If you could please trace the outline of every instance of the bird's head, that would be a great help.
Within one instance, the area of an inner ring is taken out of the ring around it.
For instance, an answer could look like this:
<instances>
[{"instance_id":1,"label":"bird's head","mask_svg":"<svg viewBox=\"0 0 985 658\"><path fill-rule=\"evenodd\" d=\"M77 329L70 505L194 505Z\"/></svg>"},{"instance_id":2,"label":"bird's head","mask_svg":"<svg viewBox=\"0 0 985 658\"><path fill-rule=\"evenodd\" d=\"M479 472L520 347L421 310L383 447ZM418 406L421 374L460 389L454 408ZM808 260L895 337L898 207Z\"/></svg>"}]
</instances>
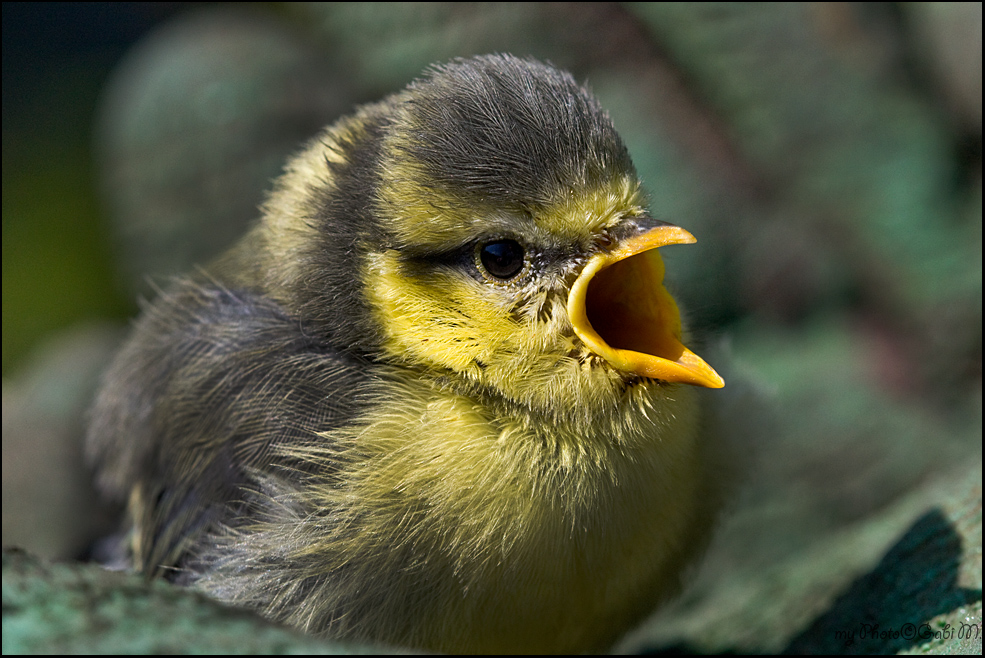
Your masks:
<instances>
[{"instance_id":1,"label":"bird's head","mask_svg":"<svg viewBox=\"0 0 985 658\"><path fill-rule=\"evenodd\" d=\"M538 62L497 55L461 60L436 68L402 92L330 128L295 160L268 204L264 232L269 260L266 287L280 294L313 333L324 335L333 346L417 371L439 382L538 408L556 407L558 400L603 405L633 384L723 386L718 373L683 345L679 307L663 285L664 268L657 247L695 241L686 230L650 218L628 151L596 99L568 74Z\"/></svg>"}]
</instances>

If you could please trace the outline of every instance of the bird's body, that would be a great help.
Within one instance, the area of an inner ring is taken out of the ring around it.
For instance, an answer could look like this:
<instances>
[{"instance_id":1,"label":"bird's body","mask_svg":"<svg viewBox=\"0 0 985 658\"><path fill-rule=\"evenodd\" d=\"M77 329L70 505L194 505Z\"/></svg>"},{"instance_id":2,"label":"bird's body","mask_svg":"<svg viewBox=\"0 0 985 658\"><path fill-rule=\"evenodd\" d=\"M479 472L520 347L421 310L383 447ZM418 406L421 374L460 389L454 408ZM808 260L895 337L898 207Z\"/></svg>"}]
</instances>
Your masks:
<instances>
[{"instance_id":1,"label":"bird's body","mask_svg":"<svg viewBox=\"0 0 985 658\"><path fill-rule=\"evenodd\" d=\"M654 247L691 240L685 231L648 218L628 153L596 101L567 75L538 63L501 55L455 62L328 129L295 158L267 202L262 222L204 276L182 280L150 307L112 367L95 409L88 443L106 489L129 496L134 567L150 575L165 575L309 631L449 651L576 651L603 647L677 585L680 569L701 548L715 512L694 385L721 386L720 377L682 344L678 309L662 285L663 266Z\"/></svg>"}]
</instances>

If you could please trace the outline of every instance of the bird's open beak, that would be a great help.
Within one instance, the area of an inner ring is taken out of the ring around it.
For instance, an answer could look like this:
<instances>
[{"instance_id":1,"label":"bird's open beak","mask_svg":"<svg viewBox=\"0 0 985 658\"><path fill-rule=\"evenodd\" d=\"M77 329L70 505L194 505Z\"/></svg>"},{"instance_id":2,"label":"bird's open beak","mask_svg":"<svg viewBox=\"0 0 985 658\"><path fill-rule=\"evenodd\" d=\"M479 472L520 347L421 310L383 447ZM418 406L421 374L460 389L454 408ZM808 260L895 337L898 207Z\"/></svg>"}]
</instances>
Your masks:
<instances>
[{"instance_id":1,"label":"bird's open beak","mask_svg":"<svg viewBox=\"0 0 985 658\"><path fill-rule=\"evenodd\" d=\"M672 244L694 243L696 239L684 229L671 225L663 225L622 241L614 249L594 255L577 278L569 294L567 308L575 332L588 348L619 370L669 382L678 382L713 388L723 388L724 381L713 368L681 343L681 321L677 305L663 285L664 264L656 248Z\"/></svg>"}]
</instances>

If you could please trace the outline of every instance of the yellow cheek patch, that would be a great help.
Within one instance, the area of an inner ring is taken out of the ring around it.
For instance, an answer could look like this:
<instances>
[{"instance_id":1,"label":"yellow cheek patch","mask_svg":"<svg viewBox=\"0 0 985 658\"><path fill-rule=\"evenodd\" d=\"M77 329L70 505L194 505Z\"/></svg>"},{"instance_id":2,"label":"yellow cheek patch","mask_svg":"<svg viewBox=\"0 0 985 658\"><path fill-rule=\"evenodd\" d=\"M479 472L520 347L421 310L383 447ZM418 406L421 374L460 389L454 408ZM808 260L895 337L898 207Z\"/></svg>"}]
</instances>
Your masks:
<instances>
[{"instance_id":1,"label":"yellow cheek patch","mask_svg":"<svg viewBox=\"0 0 985 658\"><path fill-rule=\"evenodd\" d=\"M481 284L451 273L434 271L422 276L408 276L395 250L370 255L364 281L368 299L387 338L384 347L391 356L403 361L442 367L478 376L484 366L495 357L501 358L514 350L515 335L520 327L510 318L508 310L486 298L488 293Z\"/></svg>"},{"instance_id":2,"label":"yellow cheek patch","mask_svg":"<svg viewBox=\"0 0 985 658\"><path fill-rule=\"evenodd\" d=\"M665 225L625 240L613 250L597 254L590 259L573 285L568 297L568 313L576 333L589 349L618 370L670 382L678 382L714 388L724 387L724 381L706 362L681 344L681 320L676 303L663 285L664 269L662 259L656 249L662 246L695 242L694 237L682 228Z\"/></svg>"}]
</instances>

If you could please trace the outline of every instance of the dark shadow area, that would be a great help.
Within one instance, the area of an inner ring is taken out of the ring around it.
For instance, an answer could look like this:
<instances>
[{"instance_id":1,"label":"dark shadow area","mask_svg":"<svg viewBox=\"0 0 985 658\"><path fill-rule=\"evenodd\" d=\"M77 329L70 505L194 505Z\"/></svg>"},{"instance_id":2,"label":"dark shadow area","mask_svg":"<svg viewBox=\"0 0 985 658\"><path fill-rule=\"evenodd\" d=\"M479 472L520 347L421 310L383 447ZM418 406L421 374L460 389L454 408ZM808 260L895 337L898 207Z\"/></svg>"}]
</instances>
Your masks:
<instances>
[{"instance_id":1,"label":"dark shadow area","mask_svg":"<svg viewBox=\"0 0 985 658\"><path fill-rule=\"evenodd\" d=\"M981 590L961 588L957 583L962 555L961 537L942 512L936 508L920 517L889 551L872 571L857 579L832 606L783 650L784 655L798 654L821 655L892 654L919 646L931 640L941 629L927 623L935 617L981 600ZM646 655L704 654L700 649L685 642L667 646L650 646L639 652ZM724 655L740 653L770 653L746 648L742 650L723 650Z\"/></svg>"},{"instance_id":2,"label":"dark shadow area","mask_svg":"<svg viewBox=\"0 0 985 658\"><path fill-rule=\"evenodd\" d=\"M930 640L935 629L926 624L931 618L982 599L982 590L964 589L957 584L962 552L961 538L940 510L932 510L921 517L889 551L873 571L856 580L831 608L788 645L784 654L891 654L918 646Z\"/></svg>"}]
</instances>

